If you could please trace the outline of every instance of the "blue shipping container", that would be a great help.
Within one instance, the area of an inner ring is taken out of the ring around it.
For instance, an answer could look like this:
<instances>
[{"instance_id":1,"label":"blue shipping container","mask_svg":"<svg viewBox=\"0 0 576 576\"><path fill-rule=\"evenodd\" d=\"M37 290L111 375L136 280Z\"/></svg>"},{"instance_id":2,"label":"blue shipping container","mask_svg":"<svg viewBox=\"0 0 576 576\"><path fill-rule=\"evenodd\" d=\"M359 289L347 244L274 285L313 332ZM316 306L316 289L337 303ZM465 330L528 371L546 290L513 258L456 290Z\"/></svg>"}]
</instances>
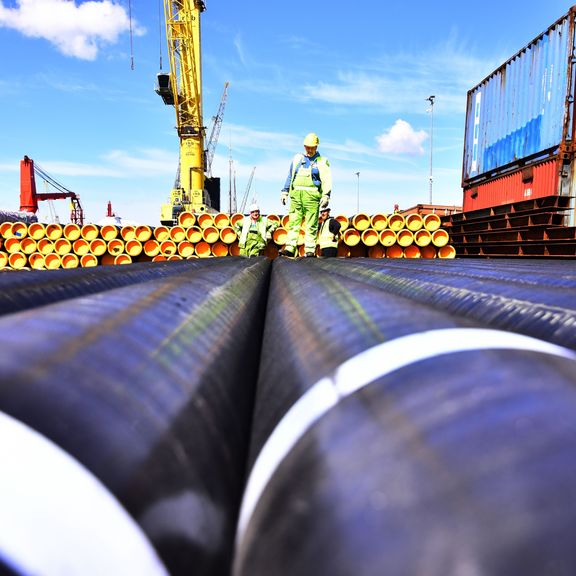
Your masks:
<instances>
[{"instance_id":1,"label":"blue shipping container","mask_svg":"<svg viewBox=\"0 0 576 576\"><path fill-rule=\"evenodd\" d=\"M574 56L576 5L570 11L476 86L468 92L463 165L463 187L474 181L497 175L520 165L570 150L573 130L574 82L572 61Z\"/></svg>"}]
</instances>

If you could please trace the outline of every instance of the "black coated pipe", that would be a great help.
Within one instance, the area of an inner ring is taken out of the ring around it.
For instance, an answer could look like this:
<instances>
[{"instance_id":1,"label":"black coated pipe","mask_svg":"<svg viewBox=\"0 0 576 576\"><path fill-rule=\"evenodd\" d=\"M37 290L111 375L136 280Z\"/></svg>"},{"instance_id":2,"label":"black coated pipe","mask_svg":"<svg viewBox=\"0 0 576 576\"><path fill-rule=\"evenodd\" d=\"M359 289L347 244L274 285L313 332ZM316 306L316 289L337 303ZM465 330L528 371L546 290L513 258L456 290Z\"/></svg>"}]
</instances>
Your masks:
<instances>
[{"instance_id":1,"label":"black coated pipe","mask_svg":"<svg viewBox=\"0 0 576 576\"><path fill-rule=\"evenodd\" d=\"M526 261L522 259L499 259L495 260L485 259L406 259L395 260L353 259L354 264L376 264L386 267L388 263L394 269L398 267L410 270L424 270L439 274L460 275L526 284L534 284L541 287L549 286L572 288L576 287L576 274L573 263L568 261L548 260Z\"/></svg>"},{"instance_id":2,"label":"black coated pipe","mask_svg":"<svg viewBox=\"0 0 576 576\"><path fill-rule=\"evenodd\" d=\"M103 266L84 268L49 270L39 270L0 274L0 315L11 313L36 307L67 299L99 292L140 282L157 279L174 274L187 273L193 270L208 266L222 265L222 259L195 259L193 260L136 263L123 266Z\"/></svg>"},{"instance_id":3,"label":"black coated pipe","mask_svg":"<svg viewBox=\"0 0 576 576\"><path fill-rule=\"evenodd\" d=\"M480 323L457 317L331 271L321 260L274 261L257 393L251 451L252 464L239 521L234 576L335 575L391 576L473 574L540 576L553 568L558 574L576 573L576 560L571 537L576 527L576 356L572 351L520 335L482 328Z\"/></svg>"},{"instance_id":4,"label":"black coated pipe","mask_svg":"<svg viewBox=\"0 0 576 576\"><path fill-rule=\"evenodd\" d=\"M466 274L468 261L459 261L460 266L449 265L446 270L441 262L429 264L418 263L413 266L404 262L371 260L345 261L338 259L326 259L318 263L322 270L363 281L381 289L387 293L400 295L454 314L481 322L487 326L525 334L571 348L576 350L576 285L572 280L570 271L565 277L566 285L548 285L543 277L535 277L531 272L528 277L521 278L501 267L494 266L501 273L480 274L476 271L470 275ZM557 282L561 275L551 276Z\"/></svg>"},{"instance_id":5,"label":"black coated pipe","mask_svg":"<svg viewBox=\"0 0 576 576\"><path fill-rule=\"evenodd\" d=\"M139 523L173 575L228 575L236 514L240 498L247 455L249 427L260 349L270 266L268 259L221 259L217 265L188 267L183 273L0 317L0 409L56 443L99 479ZM51 545L65 554L73 554L62 540ZM94 530L112 530L113 526L97 526Z\"/></svg>"}]
</instances>

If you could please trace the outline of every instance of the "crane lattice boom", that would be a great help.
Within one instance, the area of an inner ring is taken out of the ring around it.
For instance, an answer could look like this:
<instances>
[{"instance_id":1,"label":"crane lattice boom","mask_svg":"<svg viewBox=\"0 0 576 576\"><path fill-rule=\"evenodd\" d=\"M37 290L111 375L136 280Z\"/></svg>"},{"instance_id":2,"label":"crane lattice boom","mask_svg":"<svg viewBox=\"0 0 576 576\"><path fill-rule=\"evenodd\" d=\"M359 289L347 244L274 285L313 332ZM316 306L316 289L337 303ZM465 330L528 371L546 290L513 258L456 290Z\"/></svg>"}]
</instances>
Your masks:
<instances>
[{"instance_id":1,"label":"crane lattice boom","mask_svg":"<svg viewBox=\"0 0 576 576\"><path fill-rule=\"evenodd\" d=\"M176 113L176 127L180 142L179 167L177 180L171 194L170 203L162 206L161 221L165 223L172 223L182 209L198 212L207 211L210 207L210 200L205 188L205 174L206 170L204 145L205 131L203 124L201 63L200 14L206 9L203 0L164 0L167 39L170 67L170 74L159 73L158 78L158 86L156 90L166 104L174 105Z\"/></svg>"},{"instance_id":2,"label":"crane lattice boom","mask_svg":"<svg viewBox=\"0 0 576 576\"><path fill-rule=\"evenodd\" d=\"M244 213L246 206L251 186L256 168L257 167L253 167L248 182L243 198L240 210L241 213Z\"/></svg>"},{"instance_id":3,"label":"crane lattice boom","mask_svg":"<svg viewBox=\"0 0 576 576\"><path fill-rule=\"evenodd\" d=\"M226 101L227 95L227 90L229 85L226 81L217 114L213 118L213 124L206 150L206 163L207 173L212 177L212 164L216 147L218 141L222 123Z\"/></svg>"}]
</instances>

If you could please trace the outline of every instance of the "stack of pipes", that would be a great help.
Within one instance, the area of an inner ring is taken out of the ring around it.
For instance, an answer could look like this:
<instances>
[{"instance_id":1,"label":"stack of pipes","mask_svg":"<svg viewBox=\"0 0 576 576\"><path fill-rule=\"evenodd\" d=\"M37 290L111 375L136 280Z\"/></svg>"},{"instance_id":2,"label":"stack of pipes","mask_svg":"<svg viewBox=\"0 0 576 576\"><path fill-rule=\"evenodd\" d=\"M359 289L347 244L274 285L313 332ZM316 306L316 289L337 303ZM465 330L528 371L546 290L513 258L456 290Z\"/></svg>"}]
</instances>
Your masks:
<instances>
[{"instance_id":1,"label":"stack of pipes","mask_svg":"<svg viewBox=\"0 0 576 576\"><path fill-rule=\"evenodd\" d=\"M573 267L562 261L445 260L354 259L216 258L0 275L0 456L2 463L0 502L0 574L184 576L447 575L534 576L576 574L573 535L576 531L576 312Z\"/></svg>"},{"instance_id":2,"label":"stack of pipes","mask_svg":"<svg viewBox=\"0 0 576 576\"><path fill-rule=\"evenodd\" d=\"M404 216L399 213L390 214L378 213L371 215L359 213L350 218L345 215L339 215L335 217L341 224L338 257L399 258L439 258L448 259L455 258L456 254L454 247L450 244L448 232L441 225L441 218L436 214L422 215L415 213ZM284 216L281 221L281 225L274 233L275 244L281 247L286 241L288 230L288 217ZM298 242L299 252L303 256L304 248L304 231L302 226ZM274 256L273 251L269 251L269 256Z\"/></svg>"},{"instance_id":3,"label":"stack of pipes","mask_svg":"<svg viewBox=\"0 0 576 576\"><path fill-rule=\"evenodd\" d=\"M196 214L189 212L181 212L176 226L126 226L86 224L82 226L75 224L4 222L0 223L0 268L21 269L52 269L86 267L137 262L232 256L239 255L237 227L245 216L239 213ZM359 213L350 218L344 215L337 216L341 229L338 251L339 257L400 258L454 258L457 252L449 242L448 232L441 227L440 217L435 214L410 214L406 216L397 213L389 215L381 213L370 215ZM265 255L273 259L285 244L288 233L288 215L269 214L267 218L279 224L266 248ZM304 229L302 224L298 241L299 254L304 255Z\"/></svg>"},{"instance_id":4,"label":"stack of pipes","mask_svg":"<svg viewBox=\"0 0 576 576\"><path fill-rule=\"evenodd\" d=\"M0 268L20 269L25 268L42 269L74 268L148 261L179 260L217 256L239 255L237 234L228 215L224 214L203 214L197 217L193 214L182 213L178 225L172 227L140 225L136 226L128 225L123 226L87 224L80 226L76 224L11 223L7 222L0 224Z\"/></svg>"}]
</instances>

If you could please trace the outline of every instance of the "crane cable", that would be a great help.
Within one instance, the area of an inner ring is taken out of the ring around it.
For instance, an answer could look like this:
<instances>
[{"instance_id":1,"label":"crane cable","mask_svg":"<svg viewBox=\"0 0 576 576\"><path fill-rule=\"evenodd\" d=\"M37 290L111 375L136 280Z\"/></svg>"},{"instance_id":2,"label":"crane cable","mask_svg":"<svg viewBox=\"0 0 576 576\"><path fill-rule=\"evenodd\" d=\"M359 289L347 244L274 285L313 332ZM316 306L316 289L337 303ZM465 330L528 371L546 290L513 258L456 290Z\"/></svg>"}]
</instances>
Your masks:
<instances>
[{"instance_id":1,"label":"crane cable","mask_svg":"<svg viewBox=\"0 0 576 576\"><path fill-rule=\"evenodd\" d=\"M133 38L132 17L132 13L131 0L128 0L129 23L130 43L130 50L131 66L131 70L134 70L134 61L133 42Z\"/></svg>"},{"instance_id":2,"label":"crane cable","mask_svg":"<svg viewBox=\"0 0 576 576\"><path fill-rule=\"evenodd\" d=\"M44 181L48 183L61 192L72 194L76 194L62 185L49 175L36 163L34 163L34 172L41 177Z\"/></svg>"},{"instance_id":3,"label":"crane cable","mask_svg":"<svg viewBox=\"0 0 576 576\"><path fill-rule=\"evenodd\" d=\"M158 0L158 27L159 35L158 33L159 43L159 68L162 72L162 64L163 64L162 60L163 56L162 51L162 0Z\"/></svg>"}]
</instances>

